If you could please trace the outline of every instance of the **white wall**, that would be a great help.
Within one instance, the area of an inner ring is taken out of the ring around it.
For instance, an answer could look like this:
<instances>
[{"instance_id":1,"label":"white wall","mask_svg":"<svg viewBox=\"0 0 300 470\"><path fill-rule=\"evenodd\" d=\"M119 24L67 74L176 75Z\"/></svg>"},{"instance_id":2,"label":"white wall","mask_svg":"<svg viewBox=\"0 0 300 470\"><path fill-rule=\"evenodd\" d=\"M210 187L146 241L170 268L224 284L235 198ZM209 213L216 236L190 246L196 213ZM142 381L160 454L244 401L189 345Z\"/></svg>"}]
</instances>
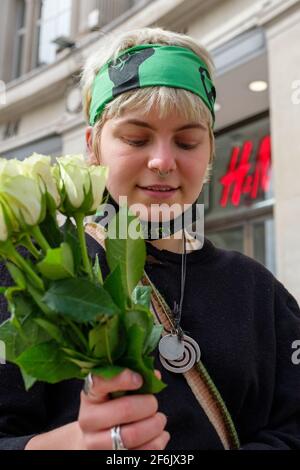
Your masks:
<instances>
[{"instance_id":1,"label":"white wall","mask_svg":"<svg viewBox=\"0 0 300 470\"><path fill-rule=\"evenodd\" d=\"M300 303L300 169L300 86L297 95L292 87L294 82L300 79L300 5L299 12L269 27L267 35L268 39L270 88L271 129L273 148L274 189L276 198L275 213L277 271L278 277L297 299ZM293 92L295 94L293 103Z\"/></svg>"}]
</instances>

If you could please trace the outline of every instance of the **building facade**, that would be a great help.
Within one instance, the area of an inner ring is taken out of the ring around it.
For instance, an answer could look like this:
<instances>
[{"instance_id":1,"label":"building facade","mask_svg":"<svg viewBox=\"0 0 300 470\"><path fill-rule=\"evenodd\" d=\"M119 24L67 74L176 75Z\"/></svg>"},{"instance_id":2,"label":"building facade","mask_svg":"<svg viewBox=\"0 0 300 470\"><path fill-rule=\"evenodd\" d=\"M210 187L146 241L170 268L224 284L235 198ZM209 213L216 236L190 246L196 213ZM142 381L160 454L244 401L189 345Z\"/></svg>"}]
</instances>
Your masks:
<instances>
[{"instance_id":1,"label":"building facade","mask_svg":"<svg viewBox=\"0 0 300 470\"><path fill-rule=\"evenodd\" d=\"M62 154L85 152L84 131L85 127L78 84L80 69L88 56L108 37L117 32L145 26L158 26L189 34L210 50L215 62L217 96L216 115L216 157L211 182L205 186L202 197L205 204L205 233L217 246L239 250L265 264L290 291L300 301L300 155L299 125L300 121L300 0L63 0L0 0L0 156L24 158L34 151L55 156Z\"/></svg>"}]
</instances>

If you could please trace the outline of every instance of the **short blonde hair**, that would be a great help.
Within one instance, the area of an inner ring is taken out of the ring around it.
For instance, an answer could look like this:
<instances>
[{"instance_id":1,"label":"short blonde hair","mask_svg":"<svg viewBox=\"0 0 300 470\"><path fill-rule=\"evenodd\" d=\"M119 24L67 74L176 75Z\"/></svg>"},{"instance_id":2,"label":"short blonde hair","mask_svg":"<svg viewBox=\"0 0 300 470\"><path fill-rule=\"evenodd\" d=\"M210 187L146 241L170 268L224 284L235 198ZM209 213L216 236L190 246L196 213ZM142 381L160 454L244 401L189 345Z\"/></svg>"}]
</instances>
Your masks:
<instances>
[{"instance_id":1,"label":"short blonde hair","mask_svg":"<svg viewBox=\"0 0 300 470\"><path fill-rule=\"evenodd\" d=\"M203 122L208 125L211 148L210 160L204 182L209 181L215 154L215 146L212 117L211 113L200 97L187 90L162 86L155 86L136 89L122 93L106 105L99 119L94 125L92 146L96 157L100 162L99 147L99 142L102 127L107 119L121 116L125 109L130 110L142 109L145 113L149 112L154 105L158 105L160 118L166 117L171 112L177 112L184 115L186 119L194 120L198 122ZM88 58L81 74L81 83L84 113L88 124L92 94L92 88L94 80L100 68L108 61L117 57L125 49L142 44L151 44L174 45L189 48L199 56L206 64L212 79L214 79L214 66L212 58L206 49L197 43L189 36L159 28L141 28L126 32L116 37L108 35L101 48Z\"/></svg>"}]
</instances>

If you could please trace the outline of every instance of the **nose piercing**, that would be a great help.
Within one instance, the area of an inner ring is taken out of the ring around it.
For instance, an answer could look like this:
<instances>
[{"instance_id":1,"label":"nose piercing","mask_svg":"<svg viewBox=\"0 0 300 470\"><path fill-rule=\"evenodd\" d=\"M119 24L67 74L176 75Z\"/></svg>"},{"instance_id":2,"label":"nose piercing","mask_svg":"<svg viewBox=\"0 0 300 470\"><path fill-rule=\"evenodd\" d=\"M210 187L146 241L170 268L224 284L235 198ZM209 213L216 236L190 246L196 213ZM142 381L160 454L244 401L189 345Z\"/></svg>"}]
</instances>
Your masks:
<instances>
[{"instance_id":1,"label":"nose piercing","mask_svg":"<svg viewBox=\"0 0 300 470\"><path fill-rule=\"evenodd\" d=\"M159 170L157 171L159 176L162 177L164 177L168 175L169 173L169 171L165 172L162 172Z\"/></svg>"}]
</instances>

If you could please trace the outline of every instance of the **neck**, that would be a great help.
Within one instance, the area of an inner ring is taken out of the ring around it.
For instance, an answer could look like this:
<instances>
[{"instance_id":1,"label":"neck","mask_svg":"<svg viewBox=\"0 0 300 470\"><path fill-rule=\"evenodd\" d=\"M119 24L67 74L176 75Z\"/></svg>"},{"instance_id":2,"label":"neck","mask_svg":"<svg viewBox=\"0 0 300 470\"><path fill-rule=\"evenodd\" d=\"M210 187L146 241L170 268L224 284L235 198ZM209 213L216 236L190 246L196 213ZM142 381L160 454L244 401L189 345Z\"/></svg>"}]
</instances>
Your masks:
<instances>
[{"instance_id":1,"label":"neck","mask_svg":"<svg viewBox=\"0 0 300 470\"><path fill-rule=\"evenodd\" d=\"M167 250L176 253L181 253L183 252L182 247L182 239L177 239L170 238L166 239L153 240L147 241L152 244L152 245L160 250Z\"/></svg>"},{"instance_id":2,"label":"neck","mask_svg":"<svg viewBox=\"0 0 300 470\"><path fill-rule=\"evenodd\" d=\"M167 250L171 252L182 254L183 252L183 232L182 230L167 238L158 239L156 240L149 240L148 242L152 244L152 245L160 250ZM188 243L186 245L186 251L191 251L191 250ZM176 234L176 239L175 237Z\"/></svg>"},{"instance_id":3,"label":"neck","mask_svg":"<svg viewBox=\"0 0 300 470\"><path fill-rule=\"evenodd\" d=\"M146 242L153 244L152 245L160 250L167 250L174 253L183 254L183 232L182 230L176 233L176 239L175 234L168 238L164 238L155 240L150 240ZM190 234L185 231L186 241L186 253L196 250L201 249L202 245L199 240L192 238Z\"/></svg>"}]
</instances>

